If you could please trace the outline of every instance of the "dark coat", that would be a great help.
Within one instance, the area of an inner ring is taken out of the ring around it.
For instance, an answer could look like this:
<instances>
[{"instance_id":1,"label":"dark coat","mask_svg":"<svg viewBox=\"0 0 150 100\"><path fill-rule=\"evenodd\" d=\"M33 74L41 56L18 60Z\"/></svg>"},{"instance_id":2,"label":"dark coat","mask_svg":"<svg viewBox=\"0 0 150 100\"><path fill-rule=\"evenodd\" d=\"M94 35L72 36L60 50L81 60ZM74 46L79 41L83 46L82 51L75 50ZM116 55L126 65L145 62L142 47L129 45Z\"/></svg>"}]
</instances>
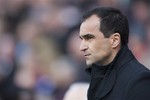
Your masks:
<instances>
[{"instance_id":1,"label":"dark coat","mask_svg":"<svg viewBox=\"0 0 150 100\"><path fill-rule=\"evenodd\" d=\"M89 71L91 76L91 81L90 86L88 92L88 100L150 100L150 71L145 67L137 61L127 46L123 46L122 48L117 55L112 63L106 66L102 66L94 64L93 65L91 68L87 69L88 73Z\"/></svg>"}]
</instances>

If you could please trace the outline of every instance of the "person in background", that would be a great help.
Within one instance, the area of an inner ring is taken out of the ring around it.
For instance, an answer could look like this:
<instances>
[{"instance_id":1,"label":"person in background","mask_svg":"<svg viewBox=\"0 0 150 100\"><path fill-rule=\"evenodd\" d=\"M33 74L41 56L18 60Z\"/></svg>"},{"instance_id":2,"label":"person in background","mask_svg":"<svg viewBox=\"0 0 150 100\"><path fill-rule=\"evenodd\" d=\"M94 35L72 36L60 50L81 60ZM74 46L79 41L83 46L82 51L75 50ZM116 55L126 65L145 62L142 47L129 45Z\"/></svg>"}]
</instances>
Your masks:
<instances>
[{"instance_id":1,"label":"person in background","mask_svg":"<svg viewBox=\"0 0 150 100\"><path fill-rule=\"evenodd\" d=\"M149 96L150 90L150 72L145 66L138 62L128 47L129 29L128 21L126 17L118 10L114 8L108 7L102 7L98 8L95 8L85 13L83 17L82 23L81 23L79 36L81 39L80 49L84 56L86 60L87 67L86 69L87 73L91 76L91 80L90 85L88 89L88 100L149 100L150 98L150 94Z\"/></svg>"},{"instance_id":2,"label":"person in background","mask_svg":"<svg viewBox=\"0 0 150 100\"><path fill-rule=\"evenodd\" d=\"M85 82L78 82L73 84L72 84L67 91L64 96L63 100L87 100L86 97L87 99L86 95L87 97L87 91L89 84Z\"/></svg>"}]
</instances>

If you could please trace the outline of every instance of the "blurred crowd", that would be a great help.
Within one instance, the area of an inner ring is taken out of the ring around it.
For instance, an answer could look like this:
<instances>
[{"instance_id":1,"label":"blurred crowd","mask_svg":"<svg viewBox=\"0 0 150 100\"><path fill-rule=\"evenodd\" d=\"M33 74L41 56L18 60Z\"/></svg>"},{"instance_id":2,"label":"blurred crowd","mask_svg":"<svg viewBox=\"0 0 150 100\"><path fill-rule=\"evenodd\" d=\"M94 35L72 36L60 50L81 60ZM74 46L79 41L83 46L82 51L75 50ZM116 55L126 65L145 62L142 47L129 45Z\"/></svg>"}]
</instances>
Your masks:
<instances>
[{"instance_id":1,"label":"blurred crowd","mask_svg":"<svg viewBox=\"0 0 150 100\"><path fill-rule=\"evenodd\" d=\"M129 21L130 27L130 33L129 46L132 51L138 60L149 68L150 68L150 0L0 0L0 100L62 100L63 96L70 85L76 82L89 82L89 77L84 70L86 67L83 57L79 50L80 40L78 35L79 33L80 21L83 13L88 10L94 7L99 7L108 6L117 8L123 12L127 17Z\"/></svg>"}]
</instances>

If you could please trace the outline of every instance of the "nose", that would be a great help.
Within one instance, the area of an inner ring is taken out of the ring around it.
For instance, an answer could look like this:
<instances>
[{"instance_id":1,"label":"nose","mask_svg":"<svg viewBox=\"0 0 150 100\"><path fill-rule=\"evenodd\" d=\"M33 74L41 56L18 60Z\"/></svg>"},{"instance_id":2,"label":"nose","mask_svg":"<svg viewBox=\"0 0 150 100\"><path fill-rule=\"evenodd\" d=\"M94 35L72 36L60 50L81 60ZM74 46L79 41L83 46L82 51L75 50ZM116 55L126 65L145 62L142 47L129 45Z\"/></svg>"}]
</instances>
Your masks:
<instances>
[{"instance_id":1,"label":"nose","mask_svg":"<svg viewBox=\"0 0 150 100\"><path fill-rule=\"evenodd\" d=\"M88 47L84 41L82 41L80 45L80 51L85 51L89 48Z\"/></svg>"}]
</instances>

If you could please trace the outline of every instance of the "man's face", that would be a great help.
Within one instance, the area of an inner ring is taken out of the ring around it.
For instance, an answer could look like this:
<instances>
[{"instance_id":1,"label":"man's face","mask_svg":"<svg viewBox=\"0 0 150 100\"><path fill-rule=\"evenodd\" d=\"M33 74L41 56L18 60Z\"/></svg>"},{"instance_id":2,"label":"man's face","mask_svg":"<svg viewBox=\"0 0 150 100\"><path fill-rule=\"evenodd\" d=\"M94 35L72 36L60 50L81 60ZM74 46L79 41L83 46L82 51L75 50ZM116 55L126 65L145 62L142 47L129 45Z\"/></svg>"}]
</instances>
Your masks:
<instances>
[{"instance_id":1,"label":"man's face","mask_svg":"<svg viewBox=\"0 0 150 100\"><path fill-rule=\"evenodd\" d=\"M102 65L106 65L106 64L110 63L111 57L112 55L111 40L110 38L105 38L103 34L100 30L100 18L99 18L95 15L93 15L87 19L81 24L80 28L80 32L79 36L81 39L82 40L80 45L80 49L82 52L86 60L86 64L89 66L93 64L93 63L97 63Z\"/></svg>"}]
</instances>

